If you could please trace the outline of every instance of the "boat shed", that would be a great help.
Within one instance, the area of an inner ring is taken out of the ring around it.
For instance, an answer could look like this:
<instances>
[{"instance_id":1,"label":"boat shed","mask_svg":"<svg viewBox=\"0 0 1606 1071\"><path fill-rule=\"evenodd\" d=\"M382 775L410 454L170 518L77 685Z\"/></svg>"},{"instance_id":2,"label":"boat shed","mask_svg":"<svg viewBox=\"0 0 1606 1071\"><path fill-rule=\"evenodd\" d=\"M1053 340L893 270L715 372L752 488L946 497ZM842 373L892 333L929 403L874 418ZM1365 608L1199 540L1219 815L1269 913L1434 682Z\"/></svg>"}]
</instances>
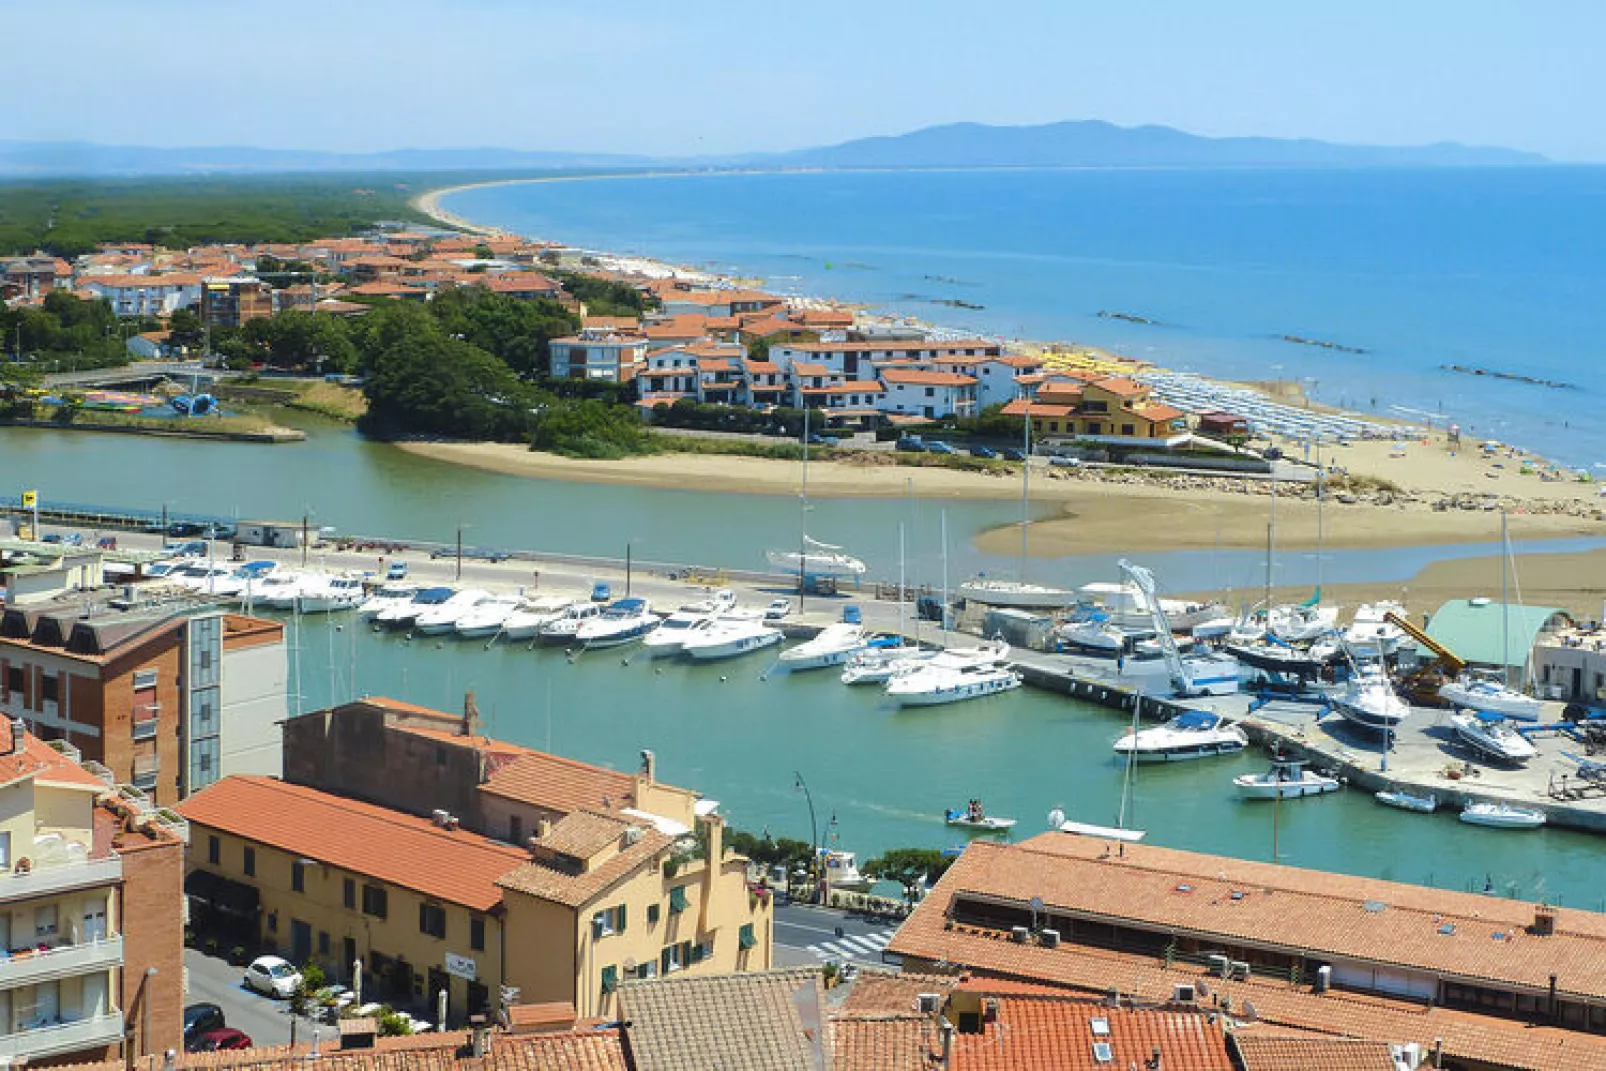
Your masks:
<instances>
[{"instance_id":1,"label":"boat shed","mask_svg":"<svg viewBox=\"0 0 1606 1071\"><path fill-rule=\"evenodd\" d=\"M1576 623L1566 611L1558 608L1504 604L1486 597L1446 601L1432 614L1426 630L1429 636L1474 667L1493 669L1521 669L1528 661L1535 646L1542 636L1575 627Z\"/></svg>"},{"instance_id":2,"label":"boat shed","mask_svg":"<svg viewBox=\"0 0 1606 1071\"><path fill-rule=\"evenodd\" d=\"M235 542L266 547L297 548L302 547L304 534L308 532L308 522L304 521L242 521L237 524Z\"/></svg>"}]
</instances>

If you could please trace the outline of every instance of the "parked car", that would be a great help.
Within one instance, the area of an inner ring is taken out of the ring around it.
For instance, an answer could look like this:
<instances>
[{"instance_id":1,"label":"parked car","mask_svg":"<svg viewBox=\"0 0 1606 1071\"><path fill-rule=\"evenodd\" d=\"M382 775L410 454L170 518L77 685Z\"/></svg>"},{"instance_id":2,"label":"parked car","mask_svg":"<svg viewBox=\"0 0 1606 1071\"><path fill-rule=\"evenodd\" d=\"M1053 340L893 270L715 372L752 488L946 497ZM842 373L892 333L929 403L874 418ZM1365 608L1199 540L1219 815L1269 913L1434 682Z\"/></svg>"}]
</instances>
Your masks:
<instances>
[{"instance_id":1,"label":"parked car","mask_svg":"<svg viewBox=\"0 0 1606 1071\"><path fill-rule=\"evenodd\" d=\"M287 961L278 956L266 955L256 959L246 969L243 980L246 987L269 996L283 999L291 996L301 984L302 977L299 971Z\"/></svg>"},{"instance_id":2,"label":"parked car","mask_svg":"<svg viewBox=\"0 0 1606 1071\"><path fill-rule=\"evenodd\" d=\"M862 624L862 615L860 607L855 604L850 604L843 607L842 614L842 623L857 625Z\"/></svg>"},{"instance_id":3,"label":"parked car","mask_svg":"<svg viewBox=\"0 0 1606 1071\"><path fill-rule=\"evenodd\" d=\"M1002 457L1007 460L1014 461L1023 462L1027 460L1027 456L1024 451L1018 448L1008 448L1002 451Z\"/></svg>"},{"instance_id":4,"label":"parked car","mask_svg":"<svg viewBox=\"0 0 1606 1071\"><path fill-rule=\"evenodd\" d=\"M935 454L952 455L957 453L953 446L942 440L934 440L925 443L924 448L926 452Z\"/></svg>"},{"instance_id":5,"label":"parked car","mask_svg":"<svg viewBox=\"0 0 1606 1071\"><path fill-rule=\"evenodd\" d=\"M225 1014L218 1004L206 1002L187 1005L184 1010L184 1038L186 1051L196 1051L190 1047L204 1035L226 1027Z\"/></svg>"},{"instance_id":6,"label":"parked car","mask_svg":"<svg viewBox=\"0 0 1606 1071\"><path fill-rule=\"evenodd\" d=\"M253 1047L253 1041L246 1033L234 1028L221 1028L204 1034L191 1043L187 1043L186 1052L207 1052L249 1049Z\"/></svg>"},{"instance_id":7,"label":"parked car","mask_svg":"<svg viewBox=\"0 0 1606 1071\"><path fill-rule=\"evenodd\" d=\"M974 457L988 459L994 459L999 456L997 451L990 447L980 444L970 446L969 451L970 455Z\"/></svg>"},{"instance_id":8,"label":"parked car","mask_svg":"<svg viewBox=\"0 0 1606 1071\"><path fill-rule=\"evenodd\" d=\"M171 542L164 545L164 552L177 557L201 557L207 554L207 544L203 539L181 542Z\"/></svg>"},{"instance_id":9,"label":"parked car","mask_svg":"<svg viewBox=\"0 0 1606 1071\"><path fill-rule=\"evenodd\" d=\"M392 581L406 579L409 569L408 564L404 561L392 561L387 568L386 579Z\"/></svg>"},{"instance_id":10,"label":"parked car","mask_svg":"<svg viewBox=\"0 0 1606 1071\"><path fill-rule=\"evenodd\" d=\"M59 544L63 542L63 536L59 533L46 533L42 538L42 542L48 544Z\"/></svg>"},{"instance_id":11,"label":"parked car","mask_svg":"<svg viewBox=\"0 0 1606 1071\"><path fill-rule=\"evenodd\" d=\"M771 600L764 613L763 618L767 621L774 621L784 619L792 610L792 601L788 598L783 597Z\"/></svg>"},{"instance_id":12,"label":"parked car","mask_svg":"<svg viewBox=\"0 0 1606 1071\"><path fill-rule=\"evenodd\" d=\"M1050 466L1073 468L1080 467L1081 463L1080 459L1072 457L1058 456L1054 456L1049 459Z\"/></svg>"},{"instance_id":13,"label":"parked car","mask_svg":"<svg viewBox=\"0 0 1606 1071\"><path fill-rule=\"evenodd\" d=\"M611 585L606 582L594 582L590 597L591 601L596 602L608 602L611 598Z\"/></svg>"},{"instance_id":14,"label":"parked car","mask_svg":"<svg viewBox=\"0 0 1606 1071\"><path fill-rule=\"evenodd\" d=\"M808 437L808 443L815 445L831 446L832 447L839 445L841 440L838 437L816 433L811 433Z\"/></svg>"},{"instance_id":15,"label":"parked car","mask_svg":"<svg viewBox=\"0 0 1606 1071\"><path fill-rule=\"evenodd\" d=\"M923 452L926 448L925 444L917 437L904 437L896 441L896 450L910 452Z\"/></svg>"},{"instance_id":16,"label":"parked car","mask_svg":"<svg viewBox=\"0 0 1606 1071\"><path fill-rule=\"evenodd\" d=\"M109 550L118 550L118 541L116 536L102 536L97 541L96 545L98 549Z\"/></svg>"}]
</instances>

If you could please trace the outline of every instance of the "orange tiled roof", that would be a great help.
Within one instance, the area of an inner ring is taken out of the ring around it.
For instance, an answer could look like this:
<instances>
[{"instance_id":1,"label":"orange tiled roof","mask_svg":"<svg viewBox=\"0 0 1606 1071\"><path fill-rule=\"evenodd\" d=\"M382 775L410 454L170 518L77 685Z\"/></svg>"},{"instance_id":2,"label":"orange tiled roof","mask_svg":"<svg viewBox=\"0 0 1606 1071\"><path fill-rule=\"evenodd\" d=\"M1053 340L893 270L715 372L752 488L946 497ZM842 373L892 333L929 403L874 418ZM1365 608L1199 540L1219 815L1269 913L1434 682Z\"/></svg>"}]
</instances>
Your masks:
<instances>
[{"instance_id":1,"label":"orange tiled roof","mask_svg":"<svg viewBox=\"0 0 1606 1071\"><path fill-rule=\"evenodd\" d=\"M231 776L206 788L177 808L188 821L265 845L480 911L489 911L501 902L496 880L528 859L523 851L467 831L443 829L429 820L259 776Z\"/></svg>"},{"instance_id":2,"label":"orange tiled roof","mask_svg":"<svg viewBox=\"0 0 1606 1071\"><path fill-rule=\"evenodd\" d=\"M881 371L881 377L886 383L953 387L974 386L977 381L973 376L946 372L888 368Z\"/></svg>"},{"instance_id":3,"label":"orange tiled roof","mask_svg":"<svg viewBox=\"0 0 1606 1071\"><path fill-rule=\"evenodd\" d=\"M1105 1071L1145 1062L1158 1050L1165 1071L1234 1071L1222 1026L1201 1012L1101 1007L1094 999L1064 995L1005 995L992 998L999 1002L996 1022L984 1025L981 1033L957 1033L954 1038L952 1071ZM990 992L985 981L977 981L963 987L985 995ZM1095 1042L1109 1045L1113 1062L1094 1052Z\"/></svg>"},{"instance_id":4,"label":"orange tiled roof","mask_svg":"<svg viewBox=\"0 0 1606 1071\"><path fill-rule=\"evenodd\" d=\"M823 985L820 972L811 967L720 975L689 975L650 981L627 981L618 990L620 1012L628 1020L627 1041L633 1056L643 1071L818 1071L831 1066Z\"/></svg>"},{"instance_id":5,"label":"orange tiled roof","mask_svg":"<svg viewBox=\"0 0 1606 1071\"><path fill-rule=\"evenodd\" d=\"M1321 1069L1325 1071L1398 1071L1398 1065L1393 1061L1390 1042L1376 1040L1326 1037L1304 1033L1279 1032L1266 1034L1252 1027L1234 1032L1230 1035L1232 1046L1238 1055L1243 1071L1285 1071L1289 1069Z\"/></svg>"},{"instance_id":6,"label":"orange tiled roof","mask_svg":"<svg viewBox=\"0 0 1606 1071\"><path fill-rule=\"evenodd\" d=\"M827 376L840 375L826 365L819 363L799 361L794 361L791 365L793 372L800 376Z\"/></svg>"},{"instance_id":7,"label":"orange tiled roof","mask_svg":"<svg viewBox=\"0 0 1606 1071\"><path fill-rule=\"evenodd\" d=\"M566 813L583 808L608 812L635 805L635 781L632 775L567 758L536 751L530 751L496 769L479 788L481 792L527 804L546 810Z\"/></svg>"},{"instance_id":8,"label":"orange tiled roof","mask_svg":"<svg viewBox=\"0 0 1606 1071\"><path fill-rule=\"evenodd\" d=\"M932 1071L940 1066L941 1042L937 1027L932 1016L904 1014L876 1017L838 1017L831 1026L833 1053L838 1071Z\"/></svg>"},{"instance_id":9,"label":"orange tiled roof","mask_svg":"<svg viewBox=\"0 0 1606 1071\"><path fill-rule=\"evenodd\" d=\"M1016 398L1005 404L1000 415L1011 416L1029 415L1033 417L1064 418L1074 415L1077 409L1076 405L1045 403Z\"/></svg>"},{"instance_id":10,"label":"orange tiled roof","mask_svg":"<svg viewBox=\"0 0 1606 1071\"><path fill-rule=\"evenodd\" d=\"M987 353L997 353L998 344L979 339L945 341L923 340L879 340L879 341L791 342L785 344L786 348L802 352L826 353L873 352L918 352L929 351L934 354L959 353L968 350L981 350Z\"/></svg>"},{"instance_id":11,"label":"orange tiled roof","mask_svg":"<svg viewBox=\"0 0 1606 1071\"><path fill-rule=\"evenodd\" d=\"M674 838L649 828L642 831L638 840L591 868L578 873L548 865L540 859L535 859L502 876L497 883L500 887L569 907L579 907L590 902L645 867L656 867L658 856L673 846Z\"/></svg>"},{"instance_id":12,"label":"orange tiled roof","mask_svg":"<svg viewBox=\"0 0 1606 1071\"><path fill-rule=\"evenodd\" d=\"M1152 421L1168 421L1184 416L1183 411L1167 405L1155 403L1142 406L1131 411L1137 415Z\"/></svg>"},{"instance_id":13,"label":"orange tiled roof","mask_svg":"<svg viewBox=\"0 0 1606 1071\"><path fill-rule=\"evenodd\" d=\"M1090 384L1107 392L1123 396L1131 396L1147 392L1147 387L1130 379L1122 377L1109 377L1095 380Z\"/></svg>"}]
</instances>

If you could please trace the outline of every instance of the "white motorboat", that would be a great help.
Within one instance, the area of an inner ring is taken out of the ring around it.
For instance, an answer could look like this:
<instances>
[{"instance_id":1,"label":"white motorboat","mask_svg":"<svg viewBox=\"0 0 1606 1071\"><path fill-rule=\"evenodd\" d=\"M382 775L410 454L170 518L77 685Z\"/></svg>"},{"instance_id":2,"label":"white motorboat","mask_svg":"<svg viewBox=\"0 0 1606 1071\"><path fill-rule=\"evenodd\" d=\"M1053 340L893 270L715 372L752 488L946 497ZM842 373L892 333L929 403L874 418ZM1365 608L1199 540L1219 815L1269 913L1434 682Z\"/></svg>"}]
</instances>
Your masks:
<instances>
[{"instance_id":1,"label":"white motorboat","mask_svg":"<svg viewBox=\"0 0 1606 1071\"><path fill-rule=\"evenodd\" d=\"M710 661L734 657L782 643L784 633L760 621L736 618L708 621L707 627L690 630L691 634L682 641L681 654L698 661Z\"/></svg>"},{"instance_id":2,"label":"white motorboat","mask_svg":"<svg viewBox=\"0 0 1606 1071\"><path fill-rule=\"evenodd\" d=\"M279 570L256 581L248 595L256 607L288 611L293 609L300 591L313 578L294 570Z\"/></svg>"},{"instance_id":3,"label":"white motorboat","mask_svg":"<svg viewBox=\"0 0 1606 1071\"><path fill-rule=\"evenodd\" d=\"M872 646L854 654L843 668L840 678L843 683L849 685L884 683L899 673L910 671L935 658L938 652L917 647L901 647L877 648Z\"/></svg>"},{"instance_id":4,"label":"white motorboat","mask_svg":"<svg viewBox=\"0 0 1606 1071\"><path fill-rule=\"evenodd\" d=\"M303 614L337 612L355 609L367 601L362 578L357 575L324 574L310 579L297 594L295 607L298 612Z\"/></svg>"},{"instance_id":5,"label":"white motorboat","mask_svg":"<svg viewBox=\"0 0 1606 1071\"><path fill-rule=\"evenodd\" d=\"M556 619L573 600L570 596L558 595L546 595L526 602L507 617L502 624L501 635L509 641L533 640L543 625Z\"/></svg>"},{"instance_id":6,"label":"white motorboat","mask_svg":"<svg viewBox=\"0 0 1606 1071\"><path fill-rule=\"evenodd\" d=\"M643 650L654 656L665 656L679 653L684 643L695 631L706 630L723 614L735 609L735 594L728 589L722 589L711 598L684 605L664 619L660 625L643 639Z\"/></svg>"},{"instance_id":7,"label":"white motorboat","mask_svg":"<svg viewBox=\"0 0 1606 1071\"><path fill-rule=\"evenodd\" d=\"M981 832L999 832L1009 830L1017 824L1017 819L993 816L981 813L975 808L960 809L950 809L945 812L945 823L950 826Z\"/></svg>"},{"instance_id":8,"label":"white motorboat","mask_svg":"<svg viewBox=\"0 0 1606 1071\"><path fill-rule=\"evenodd\" d=\"M1229 640L1222 649L1244 665L1270 673L1299 678L1313 678L1320 675L1325 667L1341 657L1341 649L1335 644L1318 641L1305 647L1293 647L1276 640L1263 639L1244 641Z\"/></svg>"},{"instance_id":9,"label":"white motorboat","mask_svg":"<svg viewBox=\"0 0 1606 1071\"><path fill-rule=\"evenodd\" d=\"M491 598L488 592L478 589L464 589L455 593L443 602L425 609L418 614L412 624L413 631L422 635L438 635L452 632L455 628L457 621L484 600Z\"/></svg>"},{"instance_id":10,"label":"white motorboat","mask_svg":"<svg viewBox=\"0 0 1606 1071\"><path fill-rule=\"evenodd\" d=\"M862 576L866 570L865 562L844 552L842 547L817 541L804 535L804 548L799 550L768 550L765 556L771 565L791 576L802 574L812 576Z\"/></svg>"},{"instance_id":11,"label":"white motorboat","mask_svg":"<svg viewBox=\"0 0 1606 1071\"><path fill-rule=\"evenodd\" d=\"M1519 720L1538 721L1543 708L1539 700L1509 687L1497 679L1469 674L1465 674L1439 688L1439 697L1459 707L1498 714Z\"/></svg>"},{"instance_id":12,"label":"white motorboat","mask_svg":"<svg viewBox=\"0 0 1606 1071\"><path fill-rule=\"evenodd\" d=\"M1195 624L1188 630L1195 641L1220 640L1230 636L1237 625L1234 619L1224 615L1206 619Z\"/></svg>"},{"instance_id":13,"label":"white motorboat","mask_svg":"<svg viewBox=\"0 0 1606 1071\"><path fill-rule=\"evenodd\" d=\"M602 604L590 601L578 601L569 604L554 618L541 625L537 633L539 643L546 645L566 644L575 640L581 625L600 616L603 611Z\"/></svg>"},{"instance_id":14,"label":"white motorboat","mask_svg":"<svg viewBox=\"0 0 1606 1071\"><path fill-rule=\"evenodd\" d=\"M454 630L458 636L465 638L484 638L497 635L508 618L524 604L523 596L514 594L492 595L482 600L471 608L454 623Z\"/></svg>"},{"instance_id":15,"label":"white motorboat","mask_svg":"<svg viewBox=\"0 0 1606 1071\"><path fill-rule=\"evenodd\" d=\"M1496 828L1517 828L1521 829L1536 828L1546 823L1545 813L1536 809L1517 807L1502 803L1474 803L1466 806L1460 814L1460 820L1466 823Z\"/></svg>"},{"instance_id":16,"label":"white motorboat","mask_svg":"<svg viewBox=\"0 0 1606 1071\"><path fill-rule=\"evenodd\" d=\"M1519 764L1537 756L1538 750L1530 740L1507 722L1504 716L1490 712L1475 711L1452 715L1450 721L1460 739L1485 757L1502 762Z\"/></svg>"},{"instance_id":17,"label":"white motorboat","mask_svg":"<svg viewBox=\"0 0 1606 1071\"><path fill-rule=\"evenodd\" d=\"M442 605L454 595L454 588L442 587L419 589L411 600L383 608L377 612L373 620L376 625L383 628L404 629L410 627L421 614Z\"/></svg>"},{"instance_id":18,"label":"white motorboat","mask_svg":"<svg viewBox=\"0 0 1606 1071\"><path fill-rule=\"evenodd\" d=\"M229 567L201 561L187 563L170 573L166 579L196 593L210 595L227 595L235 593L234 570Z\"/></svg>"},{"instance_id":19,"label":"white motorboat","mask_svg":"<svg viewBox=\"0 0 1606 1071\"><path fill-rule=\"evenodd\" d=\"M363 619L374 619L384 610L410 603L420 590L417 584L401 582L384 584L369 596L358 608L359 617Z\"/></svg>"},{"instance_id":20,"label":"white motorboat","mask_svg":"<svg viewBox=\"0 0 1606 1071\"><path fill-rule=\"evenodd\" d=\"M1058 609L1073 605L1077 600L1077 593L1069 589L1023 582L979 577L959 584L959 595L967 600L994 606L1027 609Z\"/></svg>"},{"instance_id":21,"label":"white motorboat","mask_svg":"<svg viewBox=\"0 0 1606 1071\"><path fill-rule=\"evenodd\" d=\"M1240 665L1230 654L1213 652L1182 655L1173 653L1170 657L1142 658L1128 657L1120 664L1118 675L1134 684L1137 689L1148 695L1218 696L1235 694L1239 689L1242 672Z\"/></svg>"},{"instance_id":22,"label":"white motorboat","mask_svg":"<svg viewBox=\"0 0 1606 1071\"><path fill-rule=\"evenodd\" d=\"M1267 614L1267 630L1273 637L1288 643L1309 642L1336 629L1338 606L1312 604L1308 605L1289 605L1272 607Z\"/></svg>"},{"instance_id":23,"label":"white motorboat","mask_svg":"<svg viewBox=\"0 0 1606 1071\"><path fill-rule=\"evenodd\" d=\"M1021 677L1007 666L995 664L977 664L954 668L934 661L904 674L895 675L887 684L885 694L902 706L923 706L942 705L999 693L1021 687Z\"/></svg>"},{"instance_id":24,"label":"white motorboat","mask_svg":"<svg viewBox=\"0 0 1606 1071\"><path fill-rule=\"evenodd\" d=\"M864 648L867 642L863 625L839 622L828 625L812 639L784 651L779 657L779 663L789 670L799 671L843 664L856 652Z\"/></svg>"},{"instance_id":25,"label":"white motorboat","mask_svg":"<svg viewBox=\"0 0 1606 1071\"><path fill-rule=\"evenodd\" d=\"M1373 794L1378 802L1395 808L1424 813L1433 813L1438 808L1438 798L1433 795L1420 796L1397 790L1382 790Z\"/></svg>"},{"instance_id":26,"label":"white motorboat","mask_svg":"<svg viewBox=\"0 0 1606 1071\"><path fill-rule=\"evenodd\" d=\"M1129 732L1114 743L1113 748L1116 753L1142 763L1181 761L1240 752L1248 746L1248 737L1239 725L1215 713L1201 710L1185 711L1161 725L1135 732Z\"/></svg>"},{"instance_id":27,"label":"white motorboat","mask_svg":"<svg viewBox=\"0 0 1606 1071\"><path fill-rule=\"evenodd\" d=\"M1154 601L1132 580L1117 583L1097 582L1085 584L1077 589L1076 603L1084 611L1101 613L1117 628L1145 629L1153 620ZM1226 610L1218 603L1159 598L1157 602L1171 626L1179 631L1190 631L1197 625L1223 616Z\"/></svg>"},{"instance_id":28,"label":"white motorboat","mask_svg":"<svg viewBox=\"0 0 1606 1071\"><path fill-rule=\"evenodd\" d=\"M1329 705L1350 723L1373 732L1394 731L1410 713L1410 706L1393 688L1386 671L1380 663L1370 662L1357 665L1342 691L1328 697Z\"/></svg>"},{"instance_id":29,"label":"white motorboat","mask_svg":"<svg viewBox=\"0 0 1606 1071\"><path fill-rule=\"evenodd\" d=\"M1405 609L1399 602L1384 601L1358 605L1350 625L1343 634L1345 642L1352 648L1376 652L1380 658L1395 655L1406 633L1386 617L1390 614L1403 617Z\"/></svg>"},{"instance_id":30,"label":"white motorboat","mask_svg":"<svg viewBox=\"0 0 1606 1071\"><path fill-rule=\"evenodd\" d=\"M1338 791L1341 786L1337 779L1305 769L1303 760L1276 759L1266 772L1258 774L1246 774L1235 777L1233 782L1242 798L1252 800L1298 798Z\"/></svg>"},{"instance_id":31,"label":"white motorboat","mask_svg":"<svg viewBox=\"0 0 1606 1071\"><path fill-rule=\"evenodd\" d=\"M857 867L855 853L832 849L821 848L820 857L823 863L825 879L831 888L850 890L867 888L872 884L871 880L863 876Z\"/></svg>"},{"instance_id":32,"label":"white motorboat","mask_svg":"<svg viewBox=\"0 0 1606 1071\"><path fill-rule=\"evenodd\" d=\"M1057 636L1063 643L1079 649L1107 655L1117 655L1125 651L1133 636L1101 615L1095 615L1065 622L1056 629Z\"/></svg>"},{"instance_id":33,"label":"white motorboat","mask_svg":"<svg viewBox=\"0 0 1606 1071\"><path fill-rule=\"evenodd\" d=\"M581 624L575 635L576 641L588 648L604 648L618 646L640 639L659 626L661 619L652 612L646 600L639 598L618 599L598 616Z\"/></svg>"}]
</instances>

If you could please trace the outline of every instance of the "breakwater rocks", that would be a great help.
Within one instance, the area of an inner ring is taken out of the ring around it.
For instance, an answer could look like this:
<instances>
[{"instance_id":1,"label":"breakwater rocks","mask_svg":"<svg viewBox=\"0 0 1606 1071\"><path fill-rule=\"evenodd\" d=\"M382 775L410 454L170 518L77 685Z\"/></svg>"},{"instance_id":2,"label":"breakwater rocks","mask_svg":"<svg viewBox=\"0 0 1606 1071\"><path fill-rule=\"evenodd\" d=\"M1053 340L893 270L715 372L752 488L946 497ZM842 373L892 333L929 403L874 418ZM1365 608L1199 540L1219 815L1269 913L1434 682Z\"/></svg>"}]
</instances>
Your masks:
<instances>
[{"instance_id":1,"label":"breakwater rocks","mask_svg":"<svg viewBox=\"0 0 1606 1071\"><path fill-rule=\"evenodd\" d=\"M1348 346L1334 342L1289 334L1280 335L1281 340L1291 343L1315 347L1342 353L1360 355L1369 352L1363 348Z\"/></svg>"},{"instance_id":2,"label":"breakwater rocks","mask_svg":"<svg viewBox=\"0 0 1606 1071\"><path fill-rule=\"evenodd\" d=\"M1539 386L1551 389L1564 390L1576 390L1580 389L1576 384L1519 374L1456 364L1441 364L1440 369L1456 373L1485 377Z\"/></svg>"},{"instance_id":3,"label":"breakwater rocks","mask_svg":"<svg viewBox=\"0 0 1606 1071\"><path fill-rule=\"evenodd\" d=\"M1136 314L1106 310L1100 310L1097 315L1101 318L1117 320L1140 325L1157 326L1162 326L1164 322Z\"/></svg>"}]
</instances>

